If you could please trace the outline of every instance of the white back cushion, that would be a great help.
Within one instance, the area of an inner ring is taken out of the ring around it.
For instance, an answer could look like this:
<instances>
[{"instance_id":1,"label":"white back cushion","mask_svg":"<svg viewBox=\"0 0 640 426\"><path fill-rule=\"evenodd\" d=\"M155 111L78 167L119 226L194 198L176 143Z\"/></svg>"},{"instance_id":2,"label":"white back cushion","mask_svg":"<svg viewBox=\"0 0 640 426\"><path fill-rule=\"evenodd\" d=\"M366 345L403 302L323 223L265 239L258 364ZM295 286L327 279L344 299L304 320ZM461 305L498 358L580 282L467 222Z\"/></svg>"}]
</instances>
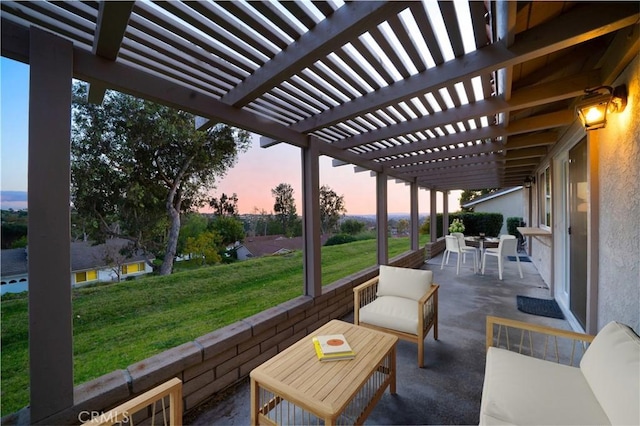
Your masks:
<instances>
[{"instance_id":1,"label":"white back cushion","mask_svg":"<svg viewBox=\"0 0 640 426\"><path fill-rule=\"evenodd\" d=\"M397 267L385 265L380 265L379 278L377 293L378 296L394 296L412 299L417 301L427 293L432 283L432 271Z\"/></svg>"},{"instance_id":2,"label":"white back cushion","mask_svg":"<svg viewBox=\"0 0 640 426\"><path fill-rule=\"evenodd\" d=\"M610 322L598 333L581 360L580 367L590 387L612 424L640 425L640 339L628 326L615 322Z\"/></svg>"}]
</instances>

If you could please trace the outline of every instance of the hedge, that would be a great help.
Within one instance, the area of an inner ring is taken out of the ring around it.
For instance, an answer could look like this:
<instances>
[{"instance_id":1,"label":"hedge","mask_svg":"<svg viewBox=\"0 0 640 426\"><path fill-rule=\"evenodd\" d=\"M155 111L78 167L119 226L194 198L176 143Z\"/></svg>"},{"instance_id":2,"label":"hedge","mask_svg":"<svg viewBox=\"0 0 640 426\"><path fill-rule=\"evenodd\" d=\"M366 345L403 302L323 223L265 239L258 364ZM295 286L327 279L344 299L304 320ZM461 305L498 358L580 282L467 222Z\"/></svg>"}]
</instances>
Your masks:
<instances>
[{"instance_id":1,"label":"hedge","mask_svg":"<svg viewBox=\"0 0 640 426\"><path fill-rule=\"evenodd\" d=\"M483 232L487 236L497 237L501 230L504 218L501 213L466 212L449 213L449 224L456 218L461 220L465 227L464 235L478 235ZM442 219L443 221L443 217L442 213L437 213L437 234L438 238L444 236ZM421 227L421 233L425 234L430 232L430 223L428 217Z\"/></svg>"}]
</instances>

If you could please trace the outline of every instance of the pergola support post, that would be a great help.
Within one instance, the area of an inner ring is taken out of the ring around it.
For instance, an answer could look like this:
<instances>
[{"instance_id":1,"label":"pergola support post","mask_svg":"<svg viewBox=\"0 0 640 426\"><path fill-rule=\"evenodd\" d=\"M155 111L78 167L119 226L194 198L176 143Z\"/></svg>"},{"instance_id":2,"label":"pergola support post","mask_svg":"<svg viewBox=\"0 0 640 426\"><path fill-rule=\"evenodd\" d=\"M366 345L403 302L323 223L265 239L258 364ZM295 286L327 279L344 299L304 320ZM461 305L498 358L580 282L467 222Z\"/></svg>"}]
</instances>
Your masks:
<instances>
[{"instance_id":1,"label":"pergola support post","mask_svg":"<svg viewBox=\"0 0 640 426\"><path fill-rule=\"evenodd\" d=\"M376 173L376 207L377 229L377 259L378 265L384 265L388 264L388 209L387 205L388 199L387 175L383 173Z\"/></svg>"},{"instance_id":2,"label":"pergola support post","mask_svg":"<svg viewBox=\"0 0 640 426\"><path fill-rule=\"evenodd\" d=\"M70 232L70 159L71 106L73 67L73 43L33 27L30 31L29 141L28 154L28 205L29 343L30 387L30 422L35 424L73 405L73 362Z\"/></svg>"},{"instance_id":3,"label":"pergola support post","mask_svg":"<svg viewBox=\"0 0 640 426\"><path fill-rule=\"evenodd\" d=\"M418 194L419 188L417 182L410 182L410 227L411 250L413 251L418 250L419 246L419 209Z\"/></svg>"},{"instance_id":4,"label":"pergola support post","mask_svg":"<svg viewBox=\"0 0 640 426\"><path fill-rule=\"evenodd\" d=\"M433 189L430 189L430 242L437 242L437 191Z\"/></svg>"},{"instance_id":5,"label":"pergola support post","mask_svg":"<svg viewBox=\"0 0 640 426\"><path fill-rule=\"evenodd\" d=\"M321 240L320 231L321 227L319 197L319 153L318 144L313 141L313 135L307 148L302 148L302 180L303 212L302 216L303 224L303 248L304 294L313 297L322 295L321 268Z\"/></svg>"},{"instance_id":6,"label":"pergola support post","mask_svg":"<svg viewBox=\"0 0 640 426\"><path fill-rule=\"evenodd\" d=\"M449 204L449 191L444 191L442 192L443 196L443 231L446 236L450 223L449 220L448 202Z\"/></svg>"}]
</instances>

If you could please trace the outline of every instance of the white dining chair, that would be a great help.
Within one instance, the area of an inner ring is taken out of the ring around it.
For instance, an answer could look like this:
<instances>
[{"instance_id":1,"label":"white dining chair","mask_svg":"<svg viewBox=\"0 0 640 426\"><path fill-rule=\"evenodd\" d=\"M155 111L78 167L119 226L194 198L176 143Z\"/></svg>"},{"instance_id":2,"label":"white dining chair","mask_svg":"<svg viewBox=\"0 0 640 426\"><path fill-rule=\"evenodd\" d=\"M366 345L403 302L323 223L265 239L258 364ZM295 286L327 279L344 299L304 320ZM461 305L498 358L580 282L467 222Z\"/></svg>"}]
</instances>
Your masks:
<instances>
[{"instance_id":1,"label":"white dining chair","mask_svg":"<svg viewBox=\"0 0 640 426\"><path fill-rule=\"evenodd\" d=\"M484 275L485 271L486 259L487 256L492 256L497 257L498 262L499 278L501 281L503 278L504 258L507 256L515 256L520 276L523 279L523 275L519 258L517 251L517 244L518 242L515 236L511 235L501 235L499 244L497 248L489 248L485 249L482 258L482 274Z\"/></svg>"},{"instance_id":2,"label":"white dining chair","mask_svg":"<svg viewBox=\"0 0 640 426\"><path fill-rule=\"evenodd\" d=\"M443 269L445 263L448 264L450 253L457 253L457 259L456 274L459 274L460 265L461 259L464 264L465 262L466 252L461 250L459 240L457 236L451 235L447 235L445 238L446 247L441 264L441 269ZM474 256L474 273L475 271L475 260Z\"/></svg>"},{"instance_id":3,"label":"white dining chair","mask_svg":"<svg viewBox=\"0 0 640 426\"><path fill-rule=\"evenodd\" d=\"M478 272L479 266L479 260L476 247L467 246L465 240L464 234L460 232L454 232L450 234L458 238L459 248L463 255L463 263L465 263L465 258L467 253L473 254L474 267L473 265L474 273Z\"/></svg>"}]
</instances>

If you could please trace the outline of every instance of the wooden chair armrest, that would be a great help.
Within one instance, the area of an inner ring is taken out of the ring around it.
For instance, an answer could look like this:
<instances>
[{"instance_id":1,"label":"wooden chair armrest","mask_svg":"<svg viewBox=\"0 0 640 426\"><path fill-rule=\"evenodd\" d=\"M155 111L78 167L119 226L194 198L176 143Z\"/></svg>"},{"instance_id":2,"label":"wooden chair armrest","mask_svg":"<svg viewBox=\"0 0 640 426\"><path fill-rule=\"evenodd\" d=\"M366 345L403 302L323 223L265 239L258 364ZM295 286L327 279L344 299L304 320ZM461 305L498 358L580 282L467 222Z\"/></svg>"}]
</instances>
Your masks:
<instances>
[{"instance_id":1,"label":"wooden chair armrest","mask_svg":"<svg viewBox=\"0 0 640 426\"><path fill-rule=\"evenodd\" d=\"M379 280L379 276L377 276L353 288L354 293L358 293L373 285L377 284Z\"/></svg>"},{"instance_id":2,"label":"wooden chair armrest","mask_svg":"<svg viewBox=\"0 0 640 426\"><path fill-rule=\"evenodd\" d=\"M431 288L430 289L418 302L419 305L423 305L432 297L437 293L439 286L438 284L432 284Z\"/></svg>"},{"instance_id":3,"label":"wooden chair armrest","mask_svg":"<svg viewBox=\"0 0 640 426\"><path fill-rule=\"evenodd\" d=\"M576 351L576 343L580 343L583 355L588 344L592 342L595 336L543 325L535 324L504 318L492 316L486 316L486 349L492 346L499 347L501 334L504 327L505 342L504 347L508 350L513 350L518 349L519 353L526 352L525 348L528 345L529 356L538 357L534 355L534 334L544 342L544 347L540 351L542 360L554 355L556 362L561 363L561 351L558 339L568 340L571 344L571 354L567 357L569 362L566 364L573 365L578 362ZM515 329L518 339L512 339L510 343L509 329ZM494 340L494 326L498 326L498 335ZM548 341L551 337L552 341Z\"/></svg>"},{"instance_id":4,"label":"wooden chair armrest","mask_svg":"<svg viewBox=\"0 0 640 426\"><path fill-rule=\"evenodd\" d=\"M376 295L377 285L379 280L379 276L377 276L353 288L354 296L354 324L357 325L359 324L359 311L360 307L372 302L372 301L376 299Z\"/></svg>"}]
</instances>

